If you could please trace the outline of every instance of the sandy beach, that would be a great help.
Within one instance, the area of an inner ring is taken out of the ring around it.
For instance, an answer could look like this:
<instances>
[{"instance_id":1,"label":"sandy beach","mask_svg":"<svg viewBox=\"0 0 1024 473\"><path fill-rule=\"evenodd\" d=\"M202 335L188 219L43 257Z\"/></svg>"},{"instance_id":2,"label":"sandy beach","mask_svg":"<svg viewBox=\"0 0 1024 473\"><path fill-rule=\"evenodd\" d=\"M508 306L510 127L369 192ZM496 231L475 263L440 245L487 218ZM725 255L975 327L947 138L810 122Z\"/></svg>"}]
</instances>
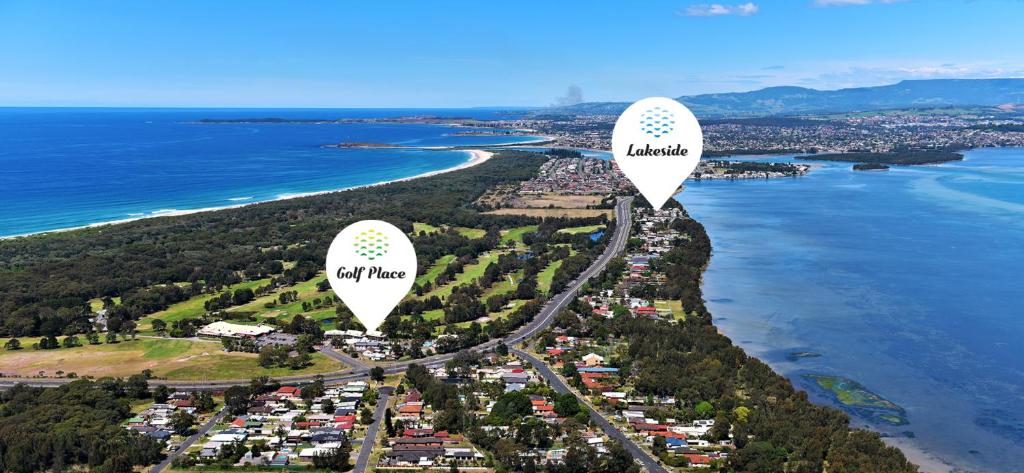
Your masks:
<instances>
[{"instance_id":1,"label":"sandy beach","mask_svg":"<svg viewBox=\"0 0 1024 473\"><path fill-rule=\"evenodd\" d=\"M151 218L187 215L191 214L237 208L269 202L369 188L442 174L468 168L478 165L490 159L495 153L479 149L464 149L458 151L463 151L469 154L469 159L465 162L453 167L424 173L412 176L363 185L312 192L284 194L274 199L254 201L232 205L202 208L177 210L159 210L141 216L96 223L87 225L0 237L0 240L11 239L43 234L67 232L81 229L120 224Z\"/></svg>"},{"instance_id":2,"label":"sandy beach","mask_svg":"<svg viewBox=\"0 0 1024 473\"><path fill-rule=\"evenodd\" d=\"M932 453L924 450L913 443L912 439L892 437L887 437L882 439L886 444L900 449L909 461L919 466L922 473L952 473L962 471L957 469Z\"/></svg>"}]
</instances>

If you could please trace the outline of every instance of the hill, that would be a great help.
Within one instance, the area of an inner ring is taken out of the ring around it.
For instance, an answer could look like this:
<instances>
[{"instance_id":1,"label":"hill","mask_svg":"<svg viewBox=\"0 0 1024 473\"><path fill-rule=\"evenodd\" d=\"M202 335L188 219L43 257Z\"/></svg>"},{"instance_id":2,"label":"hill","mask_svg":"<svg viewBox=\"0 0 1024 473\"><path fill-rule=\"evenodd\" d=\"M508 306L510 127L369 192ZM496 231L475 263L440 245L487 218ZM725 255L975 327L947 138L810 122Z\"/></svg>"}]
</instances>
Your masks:
<instances>
[{"instance_id":1,"label":"hill","mask_svg":"<svg viewBox=\"0 0 1024 473\"><path fill-rule=\"evenodd\" d=\"M954 106L993 106L1012 103L1024 103L1024 79L936 79L932 80L905 80L893 85L826 90L789 86L763 88L755 91L682 96L676 99L689 107L700 118L836 113L903 108L924 108ZM617 114L624 110L628 102L593 102L564 107L546 109L537 113Z\"/></svg>"}]
</instances>

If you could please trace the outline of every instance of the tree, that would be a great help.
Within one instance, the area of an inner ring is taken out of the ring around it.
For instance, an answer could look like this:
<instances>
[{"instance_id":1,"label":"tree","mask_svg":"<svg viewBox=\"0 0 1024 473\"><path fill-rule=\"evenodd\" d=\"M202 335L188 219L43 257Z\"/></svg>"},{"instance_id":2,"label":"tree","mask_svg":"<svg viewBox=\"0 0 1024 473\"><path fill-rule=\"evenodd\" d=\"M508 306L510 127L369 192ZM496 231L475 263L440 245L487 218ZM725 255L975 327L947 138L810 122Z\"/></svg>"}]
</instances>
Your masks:
<instances>
[{"instance_id":1,"label":"tree","mask_svg":"<svg viewBox=\"0 0 1024 473\"><path fill-rule=\"evenodd\" d=\"M164 403L170 398L171 390L167 386L163 385L159 385L154 388L153 393L153 398L155 402L160 403Z\"/></svg>"},{"instance_id":2,"label":"tree","mask_svg":"<svg viewBox=\"0 0 1024 473\"><path fill-rule=\"evenodd\" d=\"M273 346L265 345L259 350L258 361L259 365L264 368L270 368L278 365L278 351Z\"/></svg>"},{"instance_id":3,"label":"tree","mask_svg":"<svg viewBox=\"0 0 1024 473\"><path fill-rule=\"evenodd\" d=\"M319 453L313 457L313 467L320 469L328 469L334 471L347 471L352 468L348 461L352 450L351 445L347 437L344 436L338 448L331 449L323 453Z\"/></svg>"},{"instance_id":4,"label":"tree","mask_svg":"<svg viewBox=\"0 0 1024 473\"><path fill-rule=\"evenodd\" d=\"M147 398L151 395L149 388L147 377L143 374L136 374L127 378L123 385L123 390L126 396L136 399L143 399Z\"/></svg>"},{"instance_id":5,"label":"tree","mask_svg":"<svg viewBox=\"0 0 1024 473\"><path fill-rule=\"evenodd\" d=\"M396 436L396 431L395 427L393 423L393 415L391 409L387 408L384 415L384 421L387 437L392 437Z\"/></svg>"},{"instance_id":6,"label":"tree","mask_svg":"<svg viewBox=\"0 0 1024 473\"><path fill-rule=\"evenodd\" d=\"M449 473L459 473L459 469L455 460L451 460L449 464Z\"/></svg>"},{"instance_id":7,"label":"tree","mask_svg":"<svg viewBox=\"0 0 1024 473\"><path fill-rule=\"evenodd\" d=\"M106 337L106 343L110 344L117 343L117 335L116 333L112 331L108 331Z\"/></svg>"},{"instance_id":8,"label":"tree","mask_svg":"<svg viewBox=\"0 0 1024 473\"><path fill-rule=\"evenodd\" d=\"M64 338L61 345L65 348L70 348L75 347L80 345L78 337L73 335L69 335Z\"/></svg>"},{"instance_id":9,"label":"tree","mask_svg":"<svg viewBox=\"0 0 1024 473\"><path fill-rule=\"evenodd\" d=\"M60 347L59 343L55 337L51 335L51 336L44 337L40 340L38 345L40 349L55 349Z\"/></svg>"},{"instance_id":10,"label":"tree","mask_svg":"<svg viewBox=\"0 0 1024 473\"><path fill-rule=\"evenodd\" d=\"M360 412L360 422L365 425L371 424L373 421L373 412L368 409L369 408L364 407Z\"/></svg>"},{"instance_id":11,"label":"tree","mask_svg":"<svg viewBox=\"0 0 1024 473\"><path fill-rule=\"evenodd\" d=\"M495 346L495 351L498 355L503 356L507 356L509 352L508 347L504 342L500 342Z\"/></svg>"},{"instance_id":12,"label":"tree","mask_svg":"<svg viewBox=\"0 0 1024 473\"><path fill-rule=\"evenodd\" d=\"M654 437L652 445L652 449L653 453L657 456L661 456L667 452L667 443L665 437L659 435Z\"/></svg>"},{"instance_id":13,"label":"tree","mask_svg":"<svg viewBox=\"0 0 1024 473\"><path fill-rule=\"evenodd\" d=\"M0 416L0 443L4 453L0 458L0 471L14 473L27 473L45 471L59 471L130 472L133 465L148 465L162 458L160 442L118 425L132 415L128 407L129 400L112 384L79 379L59 387L49 388L38 388L21 385L10 388L3 393L4 411Z\"/></svg>"},{"instance_id":14,"label":"tree","mask_svg":"<svg viewBox=\"0 0 1024 473\"><path fill-rule=\"evenodd\" d=\"M20 341L16 338L12 338L6 342L4 346L5 349L10 351L22 349Z\"/></svg>"},{"instance_id":15,"label":"tree","mask_svg":"<svg viewBox=\"0 0 1024 473\"><path fill-rule=\"evenodd\" d=\"M225 404L231 414L236 415L242 415L246 413L249 407L250 393L249 389L247 387L239 386L231 386L224 392L225 400Z\"/></svg>"},{"instance_id":16,"label":"tree","mask_svg":"<svg viewBox=\"0 0 1024 473\"><path fill-rule=\"evenodd\" d=\"M737 422L742 423L747 422L750 413L750 409L745 406L738 406L733 411L736 417Z\"/></svg>"},{"instance_id":17,"label":"tree","mask_svg":"<svg viewBox=\"0 0 1024 473\"><path fill-rule=\"evenodd\" d=\"M154 331L162 334L166 332L167 327L167 323L160 319L156 319L152 321L151 325Z\"/></svg>"},{"instance_id":18,"label":"tree","mask_svg":"<svg viewBox=\"0 0 1024 473\"><path fill-rule=\"evenodd\" d=\"M370 376L372 380L379 382L383 382L385 377L385 372L383 368L379 366L374 366L370 371Z\"/></svg>"},{"instance_id":19,"label":"tree","mask_svg":"<svg viewBox=\"0 0 1024 473\"><path fill-rule=\"evenodd\" d=\"M558 395L555 400L554 407L554 412L558 414L561 417L572 417L580 412L580 407L577 399L575 395L571 393L565 393L567 394Z\"/></svg>"},{"instance_id":20,"label":"tree","mask_svg":"<svg viewBox=\"0 0 1024 473\"><path fill-rule=\"evenodd\" d=\"M329 414L333 415L336 409L335 403L331 399L327 399L322 402L322 410L325 414Z\"/></svg>"},{"instance_id":21,"label":"tree","mask_svg":"<svg viewBox=\"0 0 1024 473\"><path fill-rule=\"evenodd\" d=\"M532 414L533 410L532 404L530 399L526 394L519 391L513 391L501 395L497 400L492 408L490 415L496 419L501 423L506 425L512 423L515 419Z\"/></svg>"},{"instance_id":22,"label":"tree","mask_svg":"<svg viewBox=\"0 0 1024 473\"><path fill-rule=\"evenodd\" d=\"M172 429L179 435L187 435L196 422L196 417L187 411L181 410L176 410L171 416L170 420Z\"/></svg>"},{"instance_id":23,"label":"tree","mask_svg":"<svg viewBox=\"0 0 1024 473\"><path fill-rule=\"evenodd\" d=\"M196 391L191 394L191 398L194 406L200 413L211 412L216 406L216 404L211 393L207 391Z\"/></svg>"},{"instance_id":24,"label":"tree","mask_svg":"<svg viewBox=\"0 0 1024 473\"><path fill-rule=\"evenodd\" d=\"M632 456L626 448L620 442L612 440L608 446L608 453L606 456L606 462L603 469L604 472L611 473L623 472L628 473L639 473L639 467L635 462Z\"/></svg>"}]
</instances>

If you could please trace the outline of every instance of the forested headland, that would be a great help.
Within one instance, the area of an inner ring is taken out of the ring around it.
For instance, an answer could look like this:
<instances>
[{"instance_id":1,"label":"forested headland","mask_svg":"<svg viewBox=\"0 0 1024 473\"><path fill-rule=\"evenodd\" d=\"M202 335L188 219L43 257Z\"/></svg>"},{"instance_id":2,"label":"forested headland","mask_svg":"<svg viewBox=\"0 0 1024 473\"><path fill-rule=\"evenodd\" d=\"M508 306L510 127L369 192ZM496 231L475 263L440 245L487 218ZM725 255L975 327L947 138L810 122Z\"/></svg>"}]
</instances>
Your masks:
<instances>
[{"instance_id":1,"label":"forested headland","mask_svg":"<svg viewBox=\"0 0 1024 473\"><path fill-rule=\"evenodd\" d=\"M242 277L253 279L280 272L292 280L306 280L322 268L326 250L336 233L349 224L364 219L384 219L411 233L415 222L476 228L509 227L536 224L539 220L531 217L482 215L470 204L486 190L497 185L530 179L546 158L540 154L505 151L485 163L461 171L370 188L257 204L238 208L171 217L150 218L128 223L4 240L0 240L0 336L56 336L91 331L89 299L111 297L122 298L111 316L129 321L190 297L193 293L238 282ZM439 254L430 244L445 245L445 238L417 240L417 253L425 257ZM282 269L281 261L294 262L294 267Z\"/></svg>"}]
</instances>

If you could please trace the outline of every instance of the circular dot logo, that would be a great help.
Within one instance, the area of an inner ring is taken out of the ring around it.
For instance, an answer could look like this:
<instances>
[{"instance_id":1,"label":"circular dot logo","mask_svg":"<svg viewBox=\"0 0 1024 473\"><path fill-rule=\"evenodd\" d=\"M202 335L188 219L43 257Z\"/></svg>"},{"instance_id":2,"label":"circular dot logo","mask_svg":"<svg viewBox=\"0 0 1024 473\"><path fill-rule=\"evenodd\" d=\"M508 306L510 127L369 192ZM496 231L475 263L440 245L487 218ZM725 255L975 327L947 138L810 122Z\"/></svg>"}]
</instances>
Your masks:
<instances>
[{"instance_id":1,"label":"circular dot logo","mask_svg":"<svg viewBox=\"0 0 1024 473\"><path fill-rule=\"evenodd\" d=\"M384 234L373 229L369 229L360 233L355 236L353 245L355 249L356 254L365 257L371 261L385 255L388 251L389 246L388 237Z\"/></svg>"},{"instance_id":2,"label":"circular dot logo","mask_svg":"<svg viewBox=\"0 0 1024 473\"><path fill-rule=\"evenodd\" d=\"M655 138L659 138L672 132L675 126L675 117L673 113L667 109L657 106L646 110L641 114L639 119L642 132Z\"/></svg>"}]
</instances>

